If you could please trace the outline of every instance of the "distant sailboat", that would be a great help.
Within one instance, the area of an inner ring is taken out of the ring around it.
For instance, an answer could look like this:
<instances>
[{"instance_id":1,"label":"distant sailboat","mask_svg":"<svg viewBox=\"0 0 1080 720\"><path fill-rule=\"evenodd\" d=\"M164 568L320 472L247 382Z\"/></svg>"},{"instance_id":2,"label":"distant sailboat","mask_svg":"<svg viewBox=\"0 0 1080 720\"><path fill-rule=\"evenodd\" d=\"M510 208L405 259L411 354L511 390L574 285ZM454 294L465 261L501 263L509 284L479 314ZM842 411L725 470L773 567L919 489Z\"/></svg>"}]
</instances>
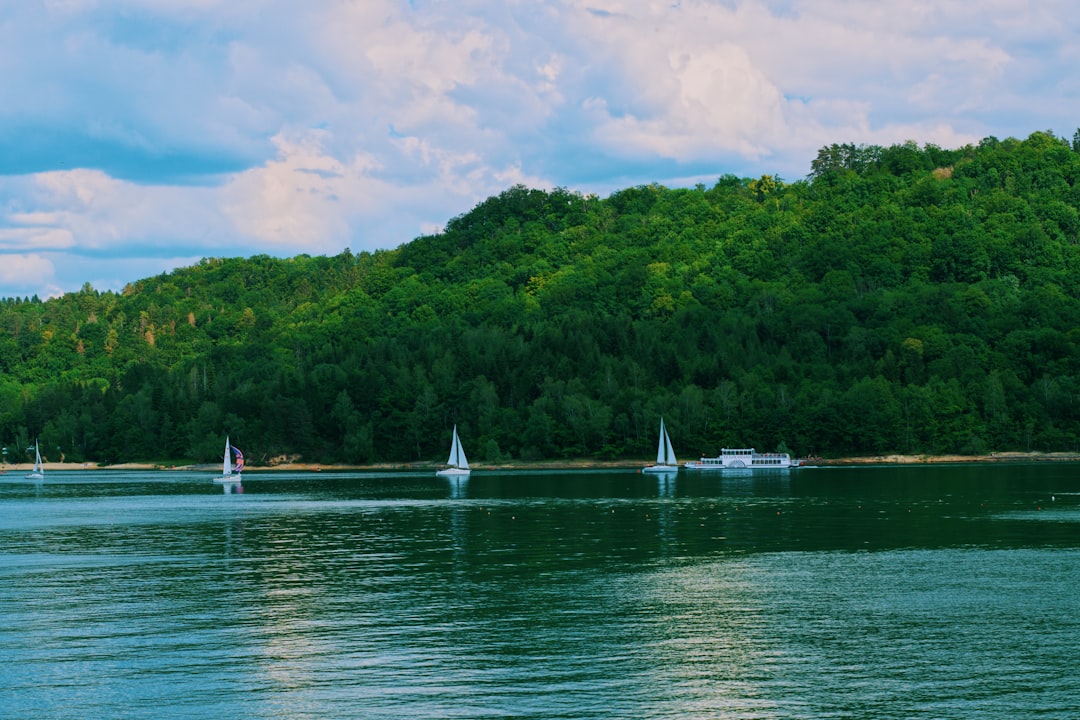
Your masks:
<instances>
[{"instance_id":1,"label":"distant sailboat","mask_svg":"<svg viewBox=\"0 0 1080 720\"><path fill-rule=\"evenodd\" d=\"M41 480L45 478L43 465L40 451L39 442L35 440L35 463L32 471L25 476L29 479Z\"/></svg>"},{"instance_id":2,"label":"distant sailboat","mask_svg":"<svg viewBox=\"0 0 1080 720\"><path fill-rule=\"evenodd\" d=\"M213 482L224 486L225 492L232 492L239 488L241 480L241 476L244 466L244 461L242 452L231 444L227 435L224 451L222 475L213 479Z\"/></svg>"},{"instance_id":3,"label":"distant sailboat","mask_svg":"<svg viewBox=\"0 0 1080 720\"><path fill-rule=\"evenodd\" d=\"M678 470L678 465L672 445L664 423L663 418L661 418L660 425L660 429L656 464L644 468L641 472L650 473L676 473Z\"/></svg>"},{"instance_id":4,"label":"distant sailboat","mask_svg":"<svg viewBox=\"0 0 1080 720\"><path fill-rule=\"evenodd\" d=\"M435 473L437 476L448 477L461 477L470 475L470 470L468 462L460 441L455 424L453 432L452 443L450 453L447 462L448 467Z\"/></svg>"}]
</instances>

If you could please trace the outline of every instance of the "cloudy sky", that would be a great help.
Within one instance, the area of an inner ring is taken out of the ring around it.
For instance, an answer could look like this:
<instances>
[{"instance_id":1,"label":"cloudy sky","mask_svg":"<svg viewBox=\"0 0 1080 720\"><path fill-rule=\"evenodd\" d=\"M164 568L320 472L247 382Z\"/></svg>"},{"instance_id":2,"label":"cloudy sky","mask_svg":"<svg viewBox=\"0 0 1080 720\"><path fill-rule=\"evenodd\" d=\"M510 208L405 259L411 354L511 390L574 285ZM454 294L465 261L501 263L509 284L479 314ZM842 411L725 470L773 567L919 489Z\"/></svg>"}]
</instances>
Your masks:
<instances>
[{"instance_id":1,"label":"cloudy sky","mask_svg":"<svg viewBox=\"0 0 1080 720\"><path fill-rule=\"evenodd\" d=\"M673 187L714 182L721 174L804 178L819 147L836 142L888 144L909 140L954 148L989 136L1022 138L1040 129L1071 139L1080 122L1080 12L1063 0L377 0L0 0L0 298L36 294L43 298L91 284L102 291L214 256L323 254L398 247L516 183L598 193L654 181Z\"/></svg>"}]
</instances>

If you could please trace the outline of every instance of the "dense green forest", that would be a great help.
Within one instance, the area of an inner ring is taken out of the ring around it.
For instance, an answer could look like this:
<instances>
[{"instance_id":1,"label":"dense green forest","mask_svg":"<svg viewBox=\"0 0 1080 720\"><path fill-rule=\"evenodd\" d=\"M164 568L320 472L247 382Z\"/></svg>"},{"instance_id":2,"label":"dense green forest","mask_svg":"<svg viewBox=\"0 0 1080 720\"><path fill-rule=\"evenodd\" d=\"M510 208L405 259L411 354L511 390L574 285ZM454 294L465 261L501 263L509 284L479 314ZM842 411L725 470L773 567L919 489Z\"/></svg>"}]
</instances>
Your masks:
<instances>
[{"instance_id":1,"label":"dense green forest","mask_svg":"<svg viewBox=\"0 0 1080 720\"><path fill-rule=\"evenodd\" d=\"M563 189L550 191L513 187L448 222L445 231L386 251L321 257L217 259L133 283L119 293L83 289L49 301L11 298L0 302L0 439L21 463L36 436L50 461L214 461L227 432L255 465L286 454L325 464L443 460L455 422L471 459L647 458L654 450L661 414L685 458L735 445L830 456L884 453L975 453L1010 450L1080 450L1080 133L1071 142L1040 131L1023 140L991 138L954 150L908 143L890 147L838 145L822 148L805 179L720 177L712 187L673 189L655 185L628 188L603 199Z\"/></svg>"}]
</instances>

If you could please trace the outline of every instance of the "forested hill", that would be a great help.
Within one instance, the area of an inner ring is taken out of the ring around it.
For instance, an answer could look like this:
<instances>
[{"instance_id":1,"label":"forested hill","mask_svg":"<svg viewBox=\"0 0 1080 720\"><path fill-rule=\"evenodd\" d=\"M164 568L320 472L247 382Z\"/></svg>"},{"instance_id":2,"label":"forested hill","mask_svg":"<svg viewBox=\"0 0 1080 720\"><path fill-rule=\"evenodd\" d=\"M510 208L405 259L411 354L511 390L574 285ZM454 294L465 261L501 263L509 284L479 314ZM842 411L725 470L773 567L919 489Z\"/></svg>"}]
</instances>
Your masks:
<instances>
[{"instance_id":1,"label":"forested hill","mask_svg":"<svg viewBox=\"0 0 1080 720\"><path fill-rule=\"evenodd\" d=\"M826 455L1080 449L1080 132L1072 143L1042 131L1022 140L993 138L954 151L911 143L889 147L837 145L821 149L806 180L720 178L716 184L687 190L643 185L602 198L561 189L548 192L515 186L449 222L445 231L387 251L322 257L215 259L130 285L119 294L85 289L50 301L8 299L0 306L0 439L18 461L37 435L50 461L215 460L227 432L254 464L288 453L322 463L443 460L455 422L471 460L649 457L663 415L683 459L735 445Z\"/></svg>"}]
</instances>

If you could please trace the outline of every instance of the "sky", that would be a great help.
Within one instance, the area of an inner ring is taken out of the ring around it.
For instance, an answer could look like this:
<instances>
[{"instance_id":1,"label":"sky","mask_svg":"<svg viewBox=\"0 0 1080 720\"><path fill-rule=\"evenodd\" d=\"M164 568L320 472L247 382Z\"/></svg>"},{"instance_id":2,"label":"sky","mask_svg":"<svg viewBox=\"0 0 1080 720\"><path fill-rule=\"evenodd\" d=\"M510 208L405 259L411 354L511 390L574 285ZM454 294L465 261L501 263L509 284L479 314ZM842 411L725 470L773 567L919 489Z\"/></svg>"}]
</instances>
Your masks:
<instances>
[{"instance_id":1,"label":"sky","mask_svg":"<svg viewBox=\"0 0 1080 720\"><path fill-rule=\"evenodd\" d=\"M910 141L954 149L989 136L1023 138L1042 130L1071 139L1080 124L1080 15L1064 0L356 0L0 0L0 297L51 297L89 285L102 292L212 257L323 255L390 249L439 230L450 220L515 184L607 195L616 190L655 182L670 187L709 186L724 174L802 180L819 148L835 143L890 145Z\"/></svg>"}]
</instances>

